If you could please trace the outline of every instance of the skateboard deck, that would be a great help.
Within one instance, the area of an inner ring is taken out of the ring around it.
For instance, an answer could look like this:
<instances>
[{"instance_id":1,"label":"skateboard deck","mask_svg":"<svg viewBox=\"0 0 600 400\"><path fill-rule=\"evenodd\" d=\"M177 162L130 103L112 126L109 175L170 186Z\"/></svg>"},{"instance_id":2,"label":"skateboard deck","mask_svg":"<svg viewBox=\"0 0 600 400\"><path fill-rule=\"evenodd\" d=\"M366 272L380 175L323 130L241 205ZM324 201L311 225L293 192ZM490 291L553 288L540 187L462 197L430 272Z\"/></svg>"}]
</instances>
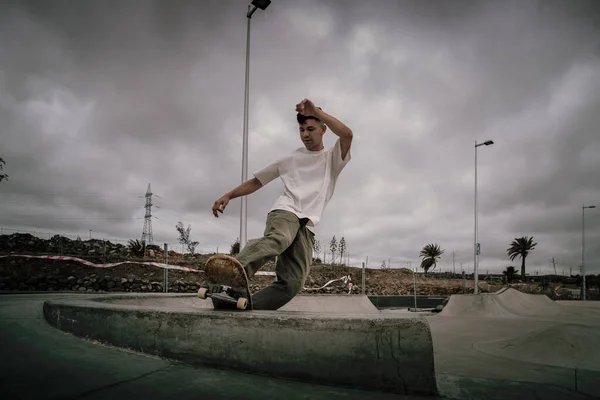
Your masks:
<instances>
[{"instance_id":1,"label":"skateboard deck","mask_svg":"<svg viewBox=\"0 0 600 400\"><path fill-rule=\"evenodd\" d=\"M204 281L198 291L198 297L202 299L211 298L214 309L252 309L252 302L247 275L241 264L234 258L230 256L222 254L218 254L209 258L204 269Z\"/></svg>"}]
</instances>

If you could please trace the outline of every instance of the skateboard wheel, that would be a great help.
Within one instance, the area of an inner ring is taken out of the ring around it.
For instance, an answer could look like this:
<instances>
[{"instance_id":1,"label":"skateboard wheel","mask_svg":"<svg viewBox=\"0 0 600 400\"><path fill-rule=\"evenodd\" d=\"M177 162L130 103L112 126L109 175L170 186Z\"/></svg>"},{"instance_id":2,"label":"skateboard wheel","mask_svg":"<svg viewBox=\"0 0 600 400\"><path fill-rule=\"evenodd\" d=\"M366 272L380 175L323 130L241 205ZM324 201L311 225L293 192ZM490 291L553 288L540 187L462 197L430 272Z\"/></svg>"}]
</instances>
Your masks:
<instances>
[{"instance_id":1,"label":"skateboard wheel","mask_svg":"<svg viewBox=\"0 0 600 400\"><path fill-rule=\"evenodd\" d=\"M246 298L241 297L241 298L238 299L237 304L237 308L240 309L246 309L248 301Z\"/></svg>"},{"instance_id":2,"label":"skateboard wheel","mask_svg":"<svg viewBox=\"0 0 600 400\"><path fill-rule=\"evenodd\" d=\"M206 299L207 297L206 295L208 290L205 288L200 288L198 291L198 297L202 299Z\"/></svg>"}]
</instances>

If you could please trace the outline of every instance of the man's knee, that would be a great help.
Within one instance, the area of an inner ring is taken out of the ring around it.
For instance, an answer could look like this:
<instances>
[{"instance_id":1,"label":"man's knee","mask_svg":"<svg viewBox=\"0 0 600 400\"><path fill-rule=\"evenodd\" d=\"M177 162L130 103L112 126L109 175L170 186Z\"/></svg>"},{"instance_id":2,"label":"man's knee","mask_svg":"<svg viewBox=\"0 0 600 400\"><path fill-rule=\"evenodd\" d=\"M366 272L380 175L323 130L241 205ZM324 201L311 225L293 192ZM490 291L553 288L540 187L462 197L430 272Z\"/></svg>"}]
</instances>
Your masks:
<instances>
[{"instance_id":1,"label":"man's knee","mask_svg":"<svg viewBox=\"0 0 600 400\"><path fill-rule=\"evenodd\" d=\"M269 232L264 235L265 239L271 242L274 246L283 251L289 247L293 239L287 236L282 232L275 231L273 232Z\"/></svg>"}]
</instances>

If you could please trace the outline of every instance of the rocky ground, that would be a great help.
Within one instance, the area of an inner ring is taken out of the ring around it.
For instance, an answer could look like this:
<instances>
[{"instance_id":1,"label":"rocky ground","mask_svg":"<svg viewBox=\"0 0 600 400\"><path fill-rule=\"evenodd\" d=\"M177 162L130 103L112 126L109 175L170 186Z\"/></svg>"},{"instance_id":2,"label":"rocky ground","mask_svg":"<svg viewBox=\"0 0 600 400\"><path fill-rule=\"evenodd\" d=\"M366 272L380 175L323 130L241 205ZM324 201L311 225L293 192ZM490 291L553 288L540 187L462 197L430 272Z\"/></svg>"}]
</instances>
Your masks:
<instances>
[{"instance_id":1,"label":"rocky ground","mask_svg":"<svg viewBox=\"0 0 600 400\"><path fill-rule=\"evenodd\" d=\"M0 258L0 290L17 291L47 291L124 292L162 292L164 288L164 269L156 267L130 263L109 268L100 268L90 267L75 261L65 261L15 257ZM348 283L353 283L352 293L361 293L362 272L360 269L325 265L313 265L305 288L318 288L330 281L350 275L351 281L337 281L320 290L304 290L308 293L348 293L350 289ZM366 274L366 295L393 295L414 294L413 277L410 271L396 269L382 270L367 269ZM190 263L178 263L198 270L199 272L168 270L168 292L196 292L203 279L201 270L205 260L195 260ZM442 279L418 276L417 281L417 294L445 295L462 292L462 281L458 279ZM254 292L264 287L274 280L274 276L263 276L257 275L251 281L251 288ZM268 263L262 270L274 270L274 263ZM467 282L466 292L472 291L472 282Z\"/></svg>"},{"instance_id":2,"label":"rocky ground","mask_svg":"<svg viewBox=\"0 0 600 400\"><path fill-rule=\"evenodd\" d=\"M41 239L28 234L0 235L0 257L0 275L0 291L70 291L93 292L162 292L164 288L164 268L138 264L146 261L164 262L164 256L158 246L141 253L135 245L125 246L99 240L72 240L56 236L47 240ZM365 269L365 295L413 295L416 287L417 295L448 295L460 293L473 293L473 280L445 274L413 275L412 271L405 269ZM322 293L341 294L362 292L362 269L344 266L314 263L305 286L304 293ZM167 263L192 268L194 272L168 270L168 292L191 293L196 292L203 279L202 270L206 261L212 254L183 255L175 252L169 252ZM87 266L76 261L56 260L17 257L16 255L61 255L78 257L96 264L127 261L127 264L106 268ZM251 281L251 290L255 292L271 283L275 277L257 275ZM480 281L480 292L493 292L504 286L502 281L492 282ZM516 285L520 290L535 292L539 290L539 285L535 283ZM263 266L262 271L275 271L274 261ZM337 280L321 289L309 290L325 286L330 280ZM351 280L338 280L347 275Z\"/></svg>"}]
</instances>

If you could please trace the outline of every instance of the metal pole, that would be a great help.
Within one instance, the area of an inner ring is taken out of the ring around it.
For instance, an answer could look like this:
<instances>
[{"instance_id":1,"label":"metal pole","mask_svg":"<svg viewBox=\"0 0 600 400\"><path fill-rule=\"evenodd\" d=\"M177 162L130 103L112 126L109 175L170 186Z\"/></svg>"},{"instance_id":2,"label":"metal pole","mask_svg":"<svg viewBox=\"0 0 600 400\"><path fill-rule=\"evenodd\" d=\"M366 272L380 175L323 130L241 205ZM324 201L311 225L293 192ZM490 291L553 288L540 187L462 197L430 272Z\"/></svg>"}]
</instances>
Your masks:
<instances>
[{"instance_id":1,"label":"metal pole","mask_svg":"<svg viewBox=\"0 0 600 400\"><path fill-rule=\"evenodd\" d=\"M416 267L414 271L413 269L414 290L414 310L416 313L417 305L417 295L416 278Z\"/></svg>"},{"instance_id":2,"label":"metal pole","mask_svg":"<svg viewBox=\"0 0 600 400\"><path fill-rule=\"evenodd\" d=\"M477 225L477 141L475 141L475 163L474 172L475 170L474 179L474 239L474 293L477 294L478 292L478 276L477 253L477 242L478 238Z\"/></svg>"},{"instance_id":3,"label":"metal pole","mask_svg":"<svg viewBox=\"0 0 600 400\"><path fill-rule=\"evenodd\" d=\"M164 287L163 292L167 293L168 291L168 268L164 268L164 283L163 281ZM164 243L164 262L167 266L168 264L168 247L167 243Z\"/></svg>"},{"instance_id":4,"label":"metal pole","mask_svg":"<svg viewBox=\"0 0 600 400\"><path fill-rule=\"evenodd\" d=\"M581 266L582 280L582 300L585 301L586 299L586 282L585 261L585 227L584 212L586 208L597 208L593 205L588 206L582 205L582 262Z\"/></svg>"},{"instance_id":5,"label":"metal pole","mask_svg":"<svg viewBox=\"0 0 600 400\"><path fill-rule=\"evenodd\" d=\"M453 257L453 279L455 274L456 274L455 263L455 252L452 253Z\"/></svg>"},{"instance_id":6,"label":"metal pole","mask_svg":"<svg viewBox=\"0 0 600 400\"><path fill-rule=\"evenodd\" d=\"M362 265L362 295L365 295L365 262L363 262Z\"/></svg>"},{"instance_id":7,"label":"metal pole","mask_svg":"<svg viewBox=\"0 0 600 400\"><path fill-rule=\"evenodd\" d=\"M244 113L243 130L243 143L242 166L242 184L248 179L248 123L249 93L249 80L250 36L251 14L252 12L250 4L248 7L247 20L246 62L245 79ZM241 199L240 224L240 252L247 242L247 196L242 196Z\"/></svg>"},{"instance_id":8,"label":"metal pole","mask_svg":"<svg viewBox=\"0 0 600 400\"><path fill-rule=\"evenodd\" d=\"M586 299L586 292L585 265L584 261L585 247L585 222L584 217L585 205L583 205L582 208L582 261L581 265L582 281L582 295L581 297L584 302Z\"/></svg>"}]
</instances>

